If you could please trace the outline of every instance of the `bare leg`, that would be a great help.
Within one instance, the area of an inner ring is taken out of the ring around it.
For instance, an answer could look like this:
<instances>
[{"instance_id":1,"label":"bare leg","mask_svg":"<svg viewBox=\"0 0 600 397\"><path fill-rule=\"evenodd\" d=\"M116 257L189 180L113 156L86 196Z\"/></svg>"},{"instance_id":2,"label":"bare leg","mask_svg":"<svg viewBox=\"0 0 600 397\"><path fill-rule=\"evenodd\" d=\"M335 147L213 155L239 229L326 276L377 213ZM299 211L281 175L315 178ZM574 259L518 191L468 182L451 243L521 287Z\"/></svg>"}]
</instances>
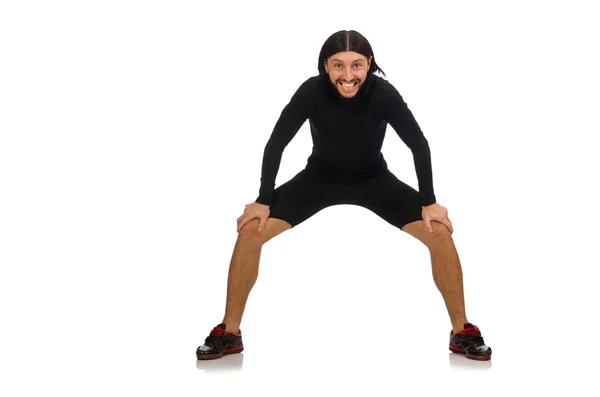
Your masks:
<instances>
[{"instance_id":1,"label":"bare leg","mask_svg":"<svg viewBox=\"0 0 600 397\"><path fill-rule=\"evenodd\" d=\"M258 275L258 270L262 246L273 237L291 228L290 224L282 220L274 218L269 218L265 228L262 232L258 232L257 228L259 223L259 219L253 219L247 222L240 230L233 252L229 270L225 314L222 322L226 324L226 332L237 333L239 329L245 307L249 294L257 279Z\"/></svg>"},{"instance_id":2,"label":"bare leg","mask_svg":"<svg viewBox=\"0 0 600 397\"><path fill-rule=\"evenodd\" d=\"M448 229L442 224L438 222L432 222L433 232L431 235L425 228L424 221L418 221L405 225L402 230L410 234L422 242L429 248L432 264L432 271L435 284L441 293L449 315L453 330L456 333L463 330L463 325L468 322L466 317L463 284L462 270L459 258L454 242Z\"/></svg>"}]
</instances>

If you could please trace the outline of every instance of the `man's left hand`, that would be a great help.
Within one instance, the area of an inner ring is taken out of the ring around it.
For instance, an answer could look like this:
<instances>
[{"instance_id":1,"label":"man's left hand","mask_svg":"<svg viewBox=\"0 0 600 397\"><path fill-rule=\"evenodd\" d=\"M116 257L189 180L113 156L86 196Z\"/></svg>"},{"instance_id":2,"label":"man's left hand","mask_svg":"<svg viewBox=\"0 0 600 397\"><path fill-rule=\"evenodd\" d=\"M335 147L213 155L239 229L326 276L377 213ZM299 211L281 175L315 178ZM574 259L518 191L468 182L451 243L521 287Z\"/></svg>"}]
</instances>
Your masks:
<instances>
[{"instance_id":1,"label":"man's left hand","mask_svg":"<svg viewBox=\"0 0 600 397\"><path fill-rule=\"evenodd\" d=\"M422 206L422 216L426 227L429 233L432 233L433 231L431 224L432 221L436 221L442 223L447 227L451 234L453 233L453 229L452 224L448 217L448 209L436 203L426 206Z\"/></svg>"}]
</instances>

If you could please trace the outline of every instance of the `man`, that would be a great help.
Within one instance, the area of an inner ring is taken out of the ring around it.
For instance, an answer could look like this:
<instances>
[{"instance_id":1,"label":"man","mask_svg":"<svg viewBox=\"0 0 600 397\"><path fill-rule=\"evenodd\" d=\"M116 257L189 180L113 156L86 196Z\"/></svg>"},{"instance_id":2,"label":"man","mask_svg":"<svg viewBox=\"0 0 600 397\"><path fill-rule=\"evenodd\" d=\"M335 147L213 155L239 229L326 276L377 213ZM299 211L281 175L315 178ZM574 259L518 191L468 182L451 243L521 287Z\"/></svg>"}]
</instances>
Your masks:
<instances>
[{"instance_id":1,"label":"man","mask_svg":"<svg viewBox=\"0 0 600 397\"><path fill-rule=\"evenodd\" d=\"M359 205L372 211L386 221L423 242L430 249L434 281L444 299L451 320L450 350L476 360L490 360L492 349L485 345L479 329L468 321L465 312L461 265L451 236L453 228L446 208L437 203L433 188L430 152L428 142L400 94L388 81L374 74L378 71L385 75L376 63L371 46L364 36L355 31L339 31L328 38L319 53L318 75L310 78L301 85L282 112L265 147L259 196L254 203L246 205L244 213L237 219L238 236L230 264L225 314L222 323L217 325L196 352L198 359L212 359L243 351L240 324L248 296L257 278L261 248L267 241L304 221L326 207L341 204ZM397 179L388 169L381 150L387 124L391 125L412 152L419 186L419 192ZM283 151L307 119L310 121L313 149L305 168L289 181L274 190L275 181Z\"/></svg>"}]
</instances>

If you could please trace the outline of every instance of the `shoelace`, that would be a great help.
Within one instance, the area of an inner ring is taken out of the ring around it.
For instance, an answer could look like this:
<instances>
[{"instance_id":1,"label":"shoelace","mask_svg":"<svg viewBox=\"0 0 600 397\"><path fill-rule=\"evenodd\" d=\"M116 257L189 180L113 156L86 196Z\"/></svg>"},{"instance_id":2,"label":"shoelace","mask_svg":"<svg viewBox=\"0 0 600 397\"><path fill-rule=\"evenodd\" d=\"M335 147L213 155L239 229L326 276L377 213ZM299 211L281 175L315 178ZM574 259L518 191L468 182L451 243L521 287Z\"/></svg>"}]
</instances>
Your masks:
<instances>
[{"instance_id":1,"label":"shoelace","mask_svg":"<svg viewBox=\"0 0 600 397\"><path fill-rule=\"evenodd\" d=\"M205 345L222 347L223 341L224 330L220 329L222 328L215 327L210 333L208 337L205 340Z\"/></svg>"}]
</instances>

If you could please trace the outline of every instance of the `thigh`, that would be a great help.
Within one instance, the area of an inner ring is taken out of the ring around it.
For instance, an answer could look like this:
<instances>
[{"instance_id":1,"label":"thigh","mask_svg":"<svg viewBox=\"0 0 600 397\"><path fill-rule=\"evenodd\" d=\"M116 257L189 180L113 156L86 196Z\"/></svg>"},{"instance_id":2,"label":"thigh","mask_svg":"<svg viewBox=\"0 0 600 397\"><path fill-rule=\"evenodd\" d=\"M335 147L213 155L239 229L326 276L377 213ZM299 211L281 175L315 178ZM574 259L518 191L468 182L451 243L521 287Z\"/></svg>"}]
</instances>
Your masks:
<instances>
[{"instance_id":1,"label":"thigh","mask_svg":"<svg viewBox=\"0 0 600 397\"><path fill-rule=\"evenodd\" d=\"M336 187L325 183L309 170L303 170L290 180L275 189L273 198L273 202L270 208L270 218L282 219L294 227L303 222L321 210L332 205L339 204L339 199L336 194Z\"/></svg>"},{"instance_id":2,"label":"thigh","mask_svg":"<svg viewBox=\"0 0 600 397\"><path fill-rule=\"evenodd\" d=\"M415 221L422 220L421 212L422 208L419 192L407 184L399 180L390 170L377 177L369 180L368 183L364 188L363 194L360 195L360 200L359 205L370 210L392 225L402 229L405 225Z\"/></svg>"}]
</instances>

